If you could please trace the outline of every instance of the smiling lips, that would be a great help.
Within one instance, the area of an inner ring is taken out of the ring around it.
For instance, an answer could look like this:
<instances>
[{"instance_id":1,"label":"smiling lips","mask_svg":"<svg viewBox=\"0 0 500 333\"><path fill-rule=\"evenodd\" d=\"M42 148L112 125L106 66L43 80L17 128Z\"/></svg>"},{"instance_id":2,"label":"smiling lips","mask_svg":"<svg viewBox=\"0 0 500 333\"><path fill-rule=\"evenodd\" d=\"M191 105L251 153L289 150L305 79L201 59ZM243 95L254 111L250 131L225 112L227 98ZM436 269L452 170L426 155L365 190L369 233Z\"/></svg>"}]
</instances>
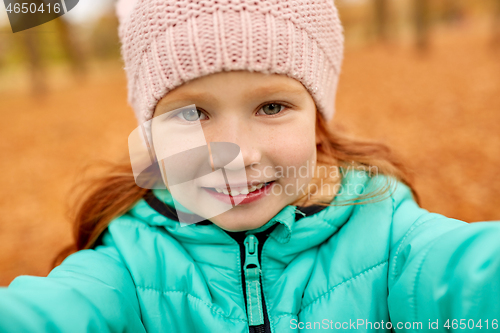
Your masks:
<instances>
[{"instance_id":1,"label":"smiling lips","mask_svg":"<svg viewBox=\"0 0 500 333\"><path fill-rule=\"evenodd\" d=\"M229 190L218 187L213 188L203 187L211 196L218 200L234 206L236 204L240 205L250 203L259 199L270 193L270 187L274 184L274 181L269 181L271 182L262 183L248 187L239 187L235 189ZM236 200L236 198L239 198L237 202L232 199Z\"/></svg>"}]
</instances>

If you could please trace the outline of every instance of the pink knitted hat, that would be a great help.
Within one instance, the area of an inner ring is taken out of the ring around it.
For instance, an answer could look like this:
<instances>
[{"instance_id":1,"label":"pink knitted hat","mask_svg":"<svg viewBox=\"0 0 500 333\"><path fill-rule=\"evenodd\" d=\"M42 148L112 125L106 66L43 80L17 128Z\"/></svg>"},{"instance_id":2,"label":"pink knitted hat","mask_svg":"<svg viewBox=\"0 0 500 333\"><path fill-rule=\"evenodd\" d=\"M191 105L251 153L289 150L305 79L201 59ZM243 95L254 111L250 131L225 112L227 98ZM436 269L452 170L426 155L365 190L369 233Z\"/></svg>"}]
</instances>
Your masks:
<instances>
[{"instance_id":1,"label":"pink knitted hat","mask_svg":"<svg viewBox=\"0 0 500 333\"><path fill-rule=\"evenodd\" d=\"M333 0L120 0L117 4L117 13L120 19L119 34L122 45L121 49L128 81L128 99L140 124L151 119L158 101L170 91L188 81L206 75L223 71L244 70L287 75L301 82L313 98L320 113L328 120L333 117L336 91L343 55L343 31Z\"/></svg>"}]
</instances>

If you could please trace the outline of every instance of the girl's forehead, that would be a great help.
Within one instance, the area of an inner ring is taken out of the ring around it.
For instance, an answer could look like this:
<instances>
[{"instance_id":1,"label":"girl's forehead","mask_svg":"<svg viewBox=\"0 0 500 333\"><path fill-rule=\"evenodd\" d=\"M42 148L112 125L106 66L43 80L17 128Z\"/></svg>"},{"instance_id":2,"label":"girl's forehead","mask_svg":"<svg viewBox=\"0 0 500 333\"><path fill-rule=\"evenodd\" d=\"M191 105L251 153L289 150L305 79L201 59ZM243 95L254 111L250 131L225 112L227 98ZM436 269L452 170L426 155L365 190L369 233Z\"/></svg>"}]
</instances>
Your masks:
<instances>
[{"instance_id":1,"label":"girl's forehead","mask_svg":"<svg viewBox=\"0 0 500 333\"><path fill-rule=\"evenodd\" d=\"M302 83L292 78L282 74L268 74L260 72L254 72L242 70L240 71L226 71L209 74L189 81L178 87L180 88L199 87L209 88L208 87L223 85L236 85L249 88L257 87L261 85L281 85L285 89L289 86L302 86Z\"/></svg>"},{"instance_id":2,"label":"girl's forehead","mask_svg":"<svg viewBox=\"0 0 500 333\"><path fill-rule=\"evenodd\" d=\"M206 75L187 82L177 87L166 94L160 101L158 105L172 102L181 99L189 99L195 97L200 98L213 99L217 96L240 95L245 98L249 98L258 97L280 93L286 93L296 95L308 93L305 87L298 81L285 75L275 74L268 74L259 72L241 71L232 71L228 72L220 72Z\"/></svg>"}]
</instances>

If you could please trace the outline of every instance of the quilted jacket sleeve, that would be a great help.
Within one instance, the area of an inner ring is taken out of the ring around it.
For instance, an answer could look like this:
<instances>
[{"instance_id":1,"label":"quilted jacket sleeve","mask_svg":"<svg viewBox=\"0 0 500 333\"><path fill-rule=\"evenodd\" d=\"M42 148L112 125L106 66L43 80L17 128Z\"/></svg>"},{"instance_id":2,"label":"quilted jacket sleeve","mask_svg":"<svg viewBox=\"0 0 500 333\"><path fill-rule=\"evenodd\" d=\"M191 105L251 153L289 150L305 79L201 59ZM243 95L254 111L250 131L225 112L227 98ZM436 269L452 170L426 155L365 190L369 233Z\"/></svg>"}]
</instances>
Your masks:
<instances>
[{"instance_id":1,"label":"quilted jacket sleeve","mask_svg":"<svg viewBox=\"0 0 500 333\"><path fill-rule=\"evenodd\" d=\"M52 270L47 277L21 276L14 279L9 286L0 288L0 332L24 333L25 332L145 332L141 319L140 310L133 281L128 271L121 261L110 235L106 230L103 240L103 244L91 250L83 250L68 256L61 265Z\"/></svg>"},{"instance_id":2,"label":"quilted jacket sleeve","mask_svg":"<svg viewBox=\"0 0 500 333\"><path fill-rule=\"evenodd\" d=\"M392 243L390 251L389 286L388 304L391 322L406 324L406 329L396 329L396 331L415 332L430 331L436 332L445 331L500 330L500 221L467 223L428 212L418 206L411 196L409 188L400 183L393 197Z\"/></svg>"}]
</instances>

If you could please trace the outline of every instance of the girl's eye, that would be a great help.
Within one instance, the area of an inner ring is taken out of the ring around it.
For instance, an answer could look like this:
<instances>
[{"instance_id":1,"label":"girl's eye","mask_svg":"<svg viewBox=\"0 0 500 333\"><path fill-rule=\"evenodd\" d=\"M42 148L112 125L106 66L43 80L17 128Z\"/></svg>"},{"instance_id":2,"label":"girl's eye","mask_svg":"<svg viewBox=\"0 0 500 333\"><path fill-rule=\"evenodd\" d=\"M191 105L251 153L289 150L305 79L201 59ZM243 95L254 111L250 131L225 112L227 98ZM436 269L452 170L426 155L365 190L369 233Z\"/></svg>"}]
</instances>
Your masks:
<instances>
[{"instance_id":1,"label":"girl's eye","mask_svg":"<svg viewBox=\"0 0 500 333\"><path fill-rule=\"evenodd\" d=\"M197 109L188 109L190 110L185 110L181 112L178 113L177 116L186 121L193 122L195 121L204 119L205 114Z\"/></svg>"},{"instance_id":2,"label":"girl's eye","mask_svg":"<svg viewBox=\"0 0 500 333\"><path fill-rule=\"evenodd\" d=\"M284 105L276 103L265 104L261 109L263 111L265 115L273 115L277 114L282 111L285 107ZM283 109L281 108L282 106L283 108Z\"/></svg>"}]
</instances>

